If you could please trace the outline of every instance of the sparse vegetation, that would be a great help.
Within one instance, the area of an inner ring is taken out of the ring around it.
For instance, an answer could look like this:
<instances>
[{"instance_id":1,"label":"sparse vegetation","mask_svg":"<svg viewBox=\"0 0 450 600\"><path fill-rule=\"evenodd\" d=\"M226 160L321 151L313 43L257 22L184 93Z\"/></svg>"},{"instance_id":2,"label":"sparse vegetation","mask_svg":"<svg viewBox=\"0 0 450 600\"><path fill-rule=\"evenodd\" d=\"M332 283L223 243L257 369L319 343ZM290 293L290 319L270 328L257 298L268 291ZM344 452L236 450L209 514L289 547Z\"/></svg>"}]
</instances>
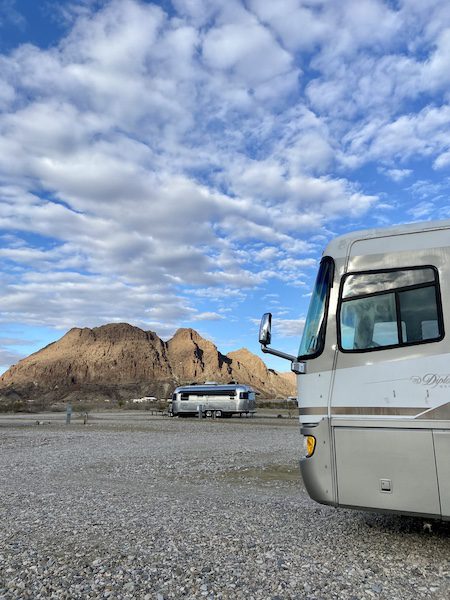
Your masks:
<instances>
[{"instance_id":1,"label":"sparse vegetation","mask_svg":"<svg viewBox=\"0 0 450 600\"><path fill-rule=\"evenodd\" d=\"M0 402L0 413L30 412L32 412L30 405L28 402L19 398L6 398Z\"/></svg>"}]
</instances>

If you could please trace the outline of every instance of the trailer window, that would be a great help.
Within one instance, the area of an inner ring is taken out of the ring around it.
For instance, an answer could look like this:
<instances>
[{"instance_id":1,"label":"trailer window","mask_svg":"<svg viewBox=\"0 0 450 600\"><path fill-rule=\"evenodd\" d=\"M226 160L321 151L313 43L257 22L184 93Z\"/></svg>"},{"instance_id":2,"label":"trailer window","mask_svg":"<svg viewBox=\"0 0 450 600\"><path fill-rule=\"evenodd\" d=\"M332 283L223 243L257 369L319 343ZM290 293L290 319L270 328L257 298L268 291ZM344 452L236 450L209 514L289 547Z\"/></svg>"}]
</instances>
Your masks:
<instances>
[{"instance_id":1,"label":"trailer window","mask_svg":"<svg viewBox=\"0 0 450 600\"><path fill-rule=\"evenodd\" d=\"M234 389L211 386L210 388L198 389L191 388L189 389L179 389L178 396L181 401L188 401L192 402L199 401L205 398L214 399L223 398L233 400L239 396L239 392ZM174 400L177 395L177 394L174 394Z\"/></svg>"},{"instance_id":2,"label":"trailer window","mask_svg":"<svg viewBox=\"0 0 450 600\"><path fill-rule=\"evenodd\" d=\"M433 267L383 271L373 271L369 273L350 274L345 277L341 289L341 297L338 317L340 349L344 351L365 351L389 347L422 343L442 339L444 333L437 272Z\"/></svg>"},{"instance_id":3,"label":"trailer window","mask_svg":"<svg viewBox=\"0 0 450 600\"><path fill-rule=\"evenodd\" d=\"M237 392L235 390L223 389L212 388L207 390L194 390L187 392L182 393L187 397L195 398L199 397L203 397L207 396L210 397L224 396L233 398Z\"/></svg>"}]
</instances>

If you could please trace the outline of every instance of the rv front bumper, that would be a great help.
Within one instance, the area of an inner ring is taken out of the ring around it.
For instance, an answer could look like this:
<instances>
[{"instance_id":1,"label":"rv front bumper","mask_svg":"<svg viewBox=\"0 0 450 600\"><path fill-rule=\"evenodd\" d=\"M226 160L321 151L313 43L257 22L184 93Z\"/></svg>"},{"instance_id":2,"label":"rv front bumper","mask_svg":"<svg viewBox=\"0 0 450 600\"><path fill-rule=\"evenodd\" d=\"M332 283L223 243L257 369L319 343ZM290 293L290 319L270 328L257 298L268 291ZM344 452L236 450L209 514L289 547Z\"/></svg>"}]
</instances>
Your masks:
<instances>
[{"instance_id":1,"label":"rv front bumper","mask_svg":"<svg viewBox=\"0 0 450 600\"><path fill-rule=\"evenodd\" d=\"M315 438L315 446L312 455L300 459L300 469L305 487L310 497L318 503L335 506L337 502L334 489L333 481L332 452L330 434L329 420L325 418L316 425L302 427L301 432L304 436L310 436Z\"/></svg>"}]
</instances>

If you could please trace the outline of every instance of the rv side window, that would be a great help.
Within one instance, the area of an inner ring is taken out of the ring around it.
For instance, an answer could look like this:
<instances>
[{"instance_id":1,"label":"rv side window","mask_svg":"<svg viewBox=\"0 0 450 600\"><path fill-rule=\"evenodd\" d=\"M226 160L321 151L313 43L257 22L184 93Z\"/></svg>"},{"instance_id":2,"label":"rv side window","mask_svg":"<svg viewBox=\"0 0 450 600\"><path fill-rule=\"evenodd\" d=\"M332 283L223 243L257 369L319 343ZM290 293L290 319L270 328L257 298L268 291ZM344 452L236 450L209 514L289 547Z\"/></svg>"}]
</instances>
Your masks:
<instances>
[{"instance_id":1,"label":"rv side window","mask_svg":"<svg viewBox=\"0 0 450 600\"><path fill-rule=\"evenodd\" d=\"M353 274L345 276L341 289L340 307L338 316L339 332L339 346L342 351L362 351L435 341L443 338L443 325L437 272L434 268L426 267Z\"/></svg>"}]
</instances>

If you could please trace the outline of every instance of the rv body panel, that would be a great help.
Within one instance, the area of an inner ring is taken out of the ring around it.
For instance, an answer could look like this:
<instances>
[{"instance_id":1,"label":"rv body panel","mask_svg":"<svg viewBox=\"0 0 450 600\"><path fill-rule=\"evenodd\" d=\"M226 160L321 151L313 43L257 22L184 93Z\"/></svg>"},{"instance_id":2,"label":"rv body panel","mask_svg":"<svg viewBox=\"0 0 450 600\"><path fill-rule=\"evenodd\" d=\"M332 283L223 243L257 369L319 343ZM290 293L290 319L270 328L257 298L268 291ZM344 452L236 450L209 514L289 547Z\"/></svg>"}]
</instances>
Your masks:
<instances>
[{"instance_id":1,"label":"rv body panel","mask_svg":"<svg viewBox=\"0 0 450 600\"><path fill-rule=\"evenodd\" d=\"M446 515L449 520L450 518L450 435L450 427L446 430L434 430L433 434L436 457L437 476L438 476L440 496L442 515Z\"/></svg>"},{"instance_id":2,"label":"rv body panel","mask_svg":"<svg viewBox=\"0 0 450 600\"><path fill-rule=\"evenodd\" d=\"M431 418L440 411L440 418L444 409L447 414L445 418L450 419L450 376L447 381L444 376L450 369L450 357L448 353L422 357L418 356L413 352L407 352L412 356L405 356L394 361L386 360L389 350L378 352L384 356L384 360L370 361L368 355L358 355L362 365L345 368L340 367L342 354L339 356L333 384L330 411L331 416L363 416L369 419L382 417L399 418Z\"/></svg>"},{"instance_id":3,"label":"rv body panel","mask_svg":"<svg viewBox=\"0 0 450 600\"><path fill-rule=\"evenodd\" d=\"M358 243L366 242L364 254L380 254L380 246L387 252L394 252L404 250L416 250L440 247L448 248L448 231L450 227L450 220L432 221L421 223L415 223L386 228L376 228L357 231L339 236L330 241L326 247L323 254L332 257L336 260L347 259L350 254L354 255L355 251L349 250Z\"/></svg>"},{"instance_id":4,"label":"rv body panel","mask_svg":"<svg viewBox=\"0 0 450 600\"><path fill-rule=\"evenodd\" d=\"M422 430L373 427L335 427L334 432L337 471L338 504L345 506L353 506L385 511L398 511L436 517L441 515L434 451L432 430Z\"/></svg>"},{"instance_id":5,"label":"rv body panel","mask_svg":"<svg viewBox=\"0 0 450 600\"><path fill-rule=\"evenodd\" d=\"M306 425L310 423L316 423L329 414L329 393L330 393L333 371L330 370L316 373L309 373L297 378L297 385L298 387L297 394L299 410L299 417L301 425Z\"/></svg>"}]
</instances>

